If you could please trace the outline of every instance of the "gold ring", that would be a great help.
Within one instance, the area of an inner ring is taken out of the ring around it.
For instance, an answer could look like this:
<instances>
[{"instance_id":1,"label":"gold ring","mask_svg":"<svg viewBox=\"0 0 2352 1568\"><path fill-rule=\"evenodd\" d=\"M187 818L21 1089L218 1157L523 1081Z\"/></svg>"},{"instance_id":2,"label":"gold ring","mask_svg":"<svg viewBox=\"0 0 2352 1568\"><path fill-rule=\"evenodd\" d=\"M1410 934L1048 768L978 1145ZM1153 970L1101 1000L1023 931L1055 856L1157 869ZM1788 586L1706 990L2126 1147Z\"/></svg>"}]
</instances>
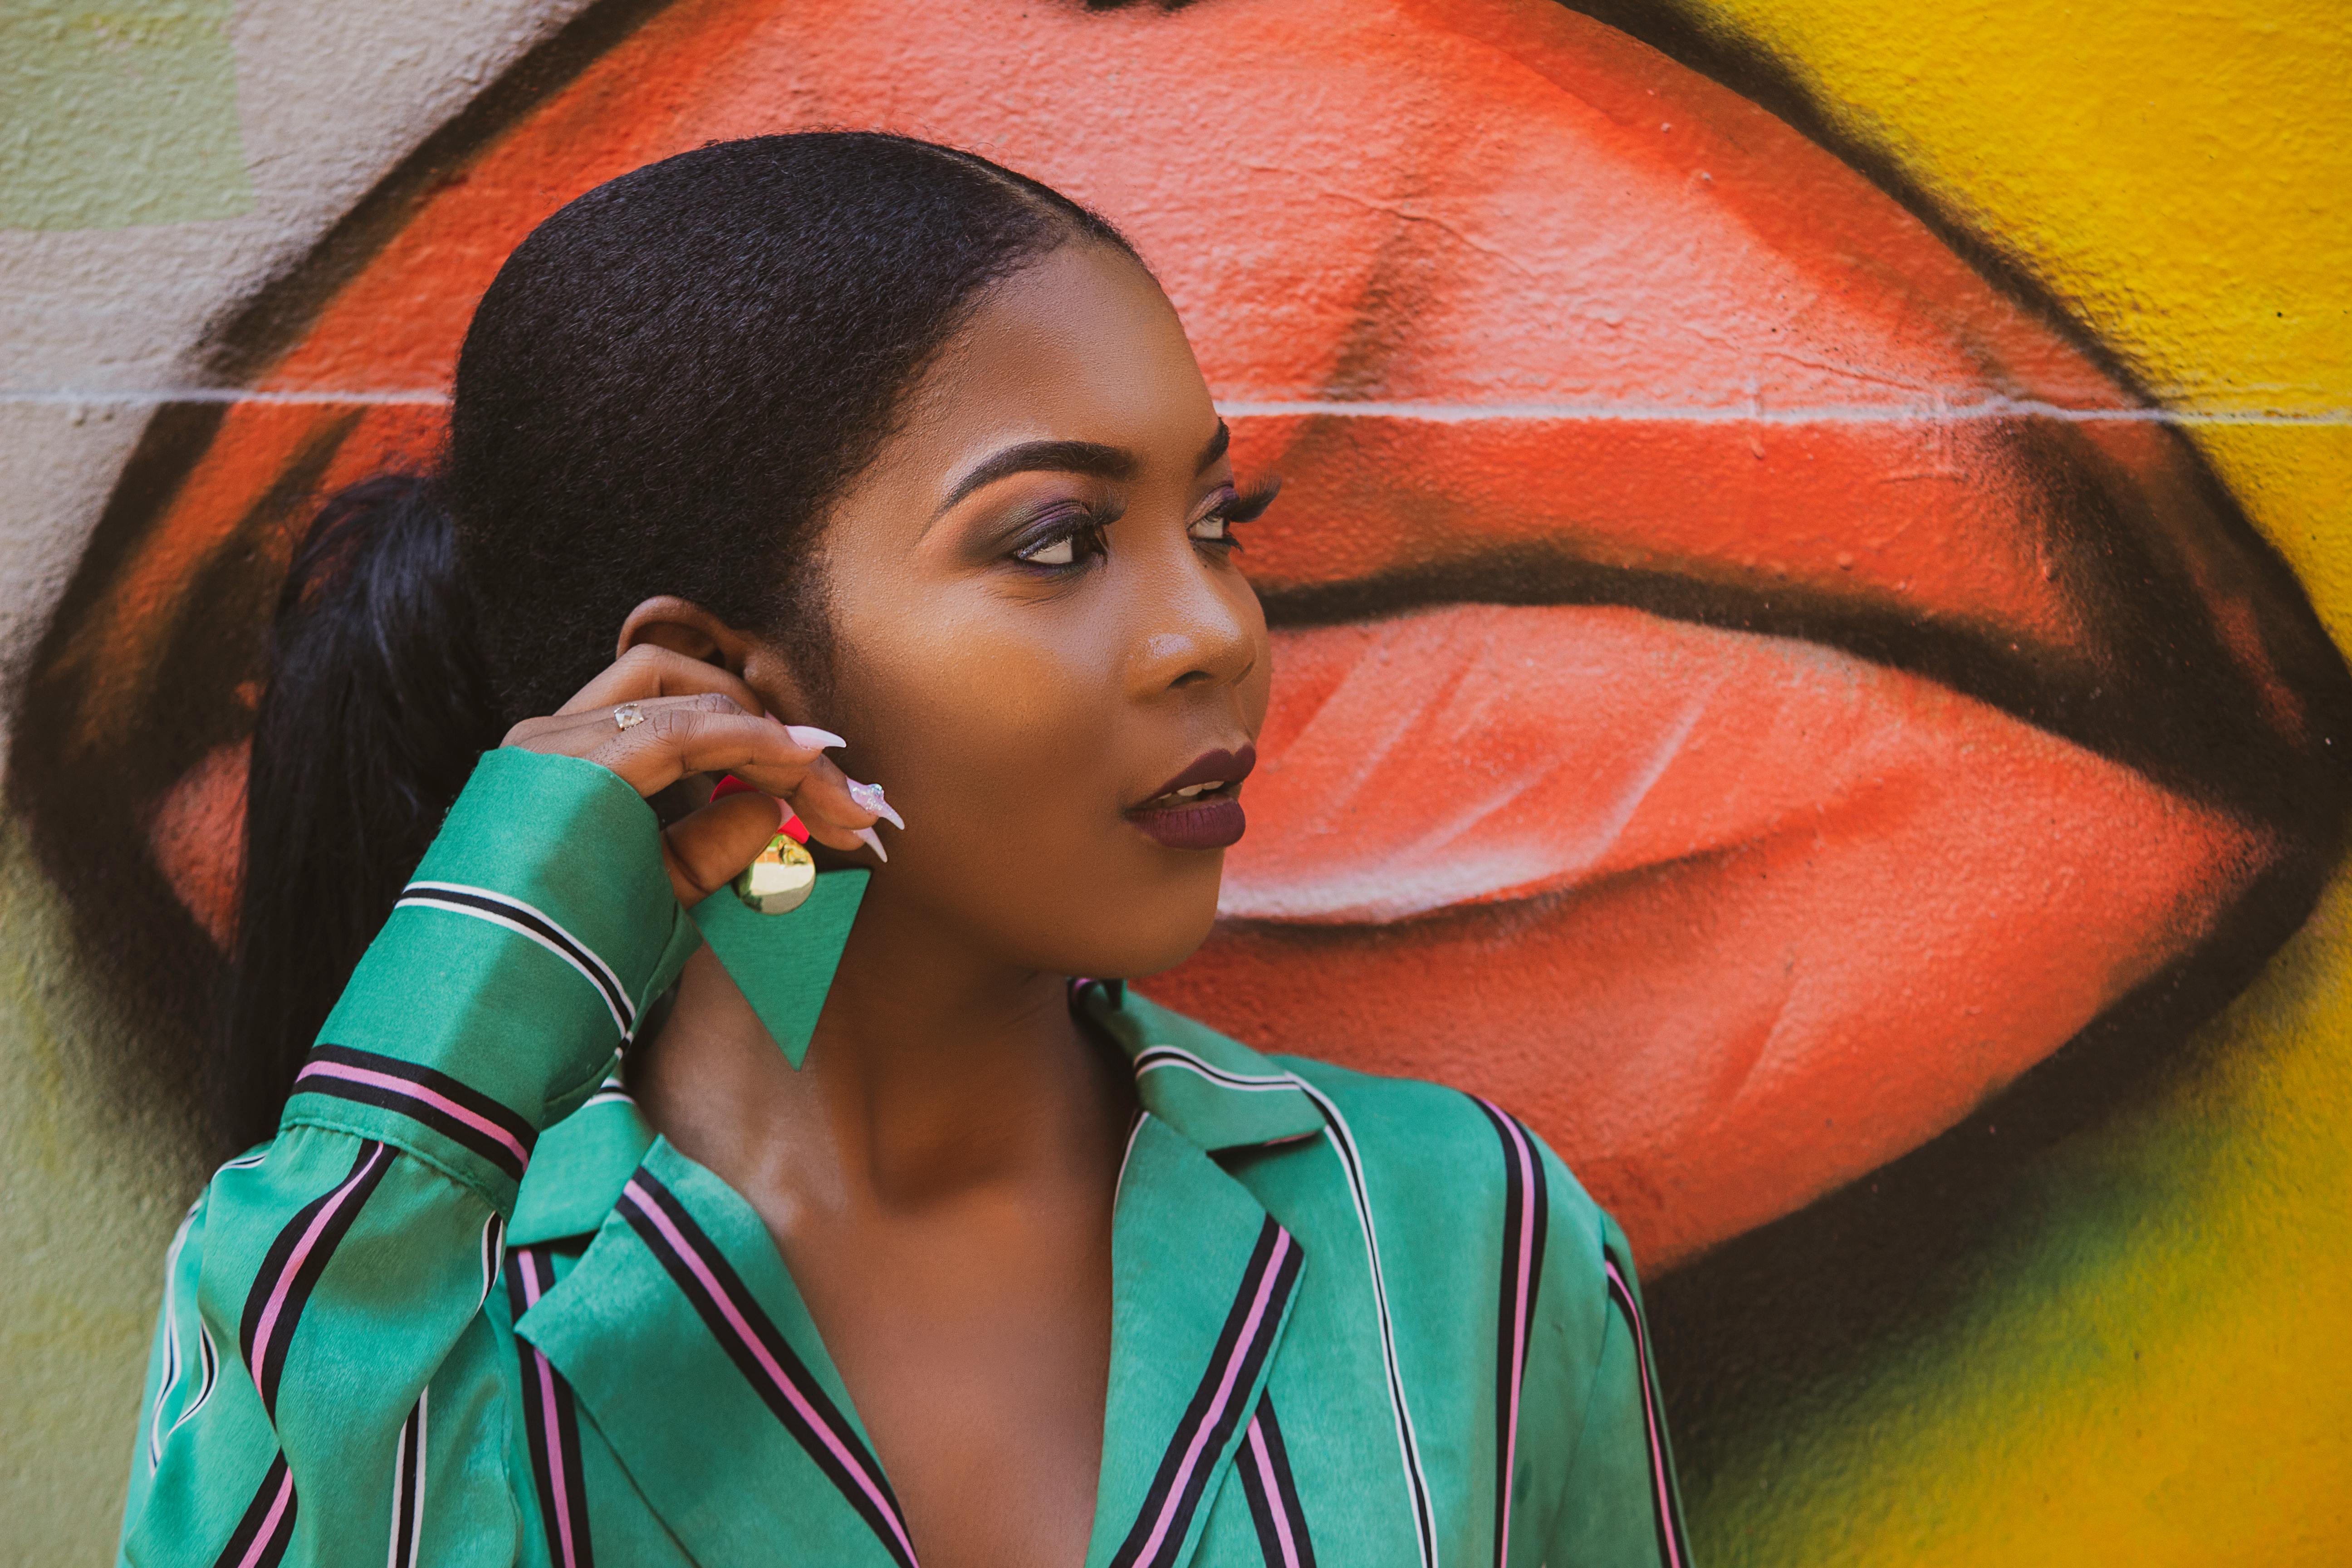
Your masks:
<instances>
[{"instance_id":1,"label":"gold ring","mask_svg":"<svg viewBox=\"0 0 2352 1568\"><path fill-rule=\"evenodd\" d=\"M640 705L635 702L628 702L616 706L613 710L612 716L616 728L624 731L645 721L646 716Z\"/></svg>"}]
</instances>

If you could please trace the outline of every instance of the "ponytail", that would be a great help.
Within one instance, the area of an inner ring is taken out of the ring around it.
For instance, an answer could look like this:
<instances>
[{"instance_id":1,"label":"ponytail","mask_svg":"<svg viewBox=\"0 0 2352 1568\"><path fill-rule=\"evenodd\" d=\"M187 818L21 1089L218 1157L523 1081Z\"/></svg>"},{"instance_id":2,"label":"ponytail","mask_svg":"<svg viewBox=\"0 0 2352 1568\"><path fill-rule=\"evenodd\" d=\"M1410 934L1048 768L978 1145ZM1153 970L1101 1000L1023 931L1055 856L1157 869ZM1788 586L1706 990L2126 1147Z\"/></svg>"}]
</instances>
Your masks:
<instances>
[{"instance_id":1,"label":"ponytail","mask_svg":"<svg viewBox=\"0 0 2352 1568\"><path fill-rule=\"evenodd\" d=\"M254 738L247 798L241 906L222 1033L208 1053L205 1090L212 1128L226 1147L243 1148L271 1135L303 1057L482 752L500 741L473 597L463 576L452 520L432 479L384 476L349 488L327 501L297 551L276 611Z\"/></svg>"}]
</instances>

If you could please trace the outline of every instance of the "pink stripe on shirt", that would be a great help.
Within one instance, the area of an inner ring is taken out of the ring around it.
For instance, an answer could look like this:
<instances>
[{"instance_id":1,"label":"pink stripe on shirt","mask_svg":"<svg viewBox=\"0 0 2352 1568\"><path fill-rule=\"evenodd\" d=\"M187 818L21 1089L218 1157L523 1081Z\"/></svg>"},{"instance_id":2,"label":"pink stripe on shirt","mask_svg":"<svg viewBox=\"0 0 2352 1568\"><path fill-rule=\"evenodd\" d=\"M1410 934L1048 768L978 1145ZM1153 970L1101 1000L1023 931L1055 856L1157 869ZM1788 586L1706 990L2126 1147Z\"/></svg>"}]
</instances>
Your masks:
<instances>
[{"instance_id":1,"label":"pink stripe on shirt","mask_svg":"<svg viewBox=\"0 0 2352 1568\"><path fill-rule=\"evenodd\" d=\"M256 1568L267 1554L293 1498L293 1483L289 1468L282 1475L279 1487L269 1511L238 1564L238 1568Z\"/></svg>"},{"instance_id":2,"label":"pink stripe on shirt","mask_svg":"<svg viewBox=\"0 0 2352 1568\"><path fill-rule=\"evenodd\" d=\"M315 1215L272 1287L271 1295L254 1336L249 1370L258 1384L262 1366L267 1363L268 1345L292 1285L320 1237L343 1206L352 1190L383 1160L389 1158L389 1150L380 1145L359 1170L353 1172Z\"/></svg>"},{"instance_id":3,"label":"pink stripe on shirt","mask_svg":"<svg viewBox=\"0 0 2352 1568\"><path fill-rule=\"evenodd\" d=\"M805 1398L757 1335L698 1253L649 1194L633 1180L625 1192L687 1263L720 1310L739 1339L779 1389L872 1501L910 1562L916 1553L889 1500L864 1466Z\"/></svg>"},{"instance_id":4,"label":"pink stripe on shirt","mask_svg":"<svg viewBox=\"0 0 2352 1568\"><path fill-rule=\"evenodd\" d=\"M1282 1265L1294 1243L1287 1230L1277 1230L1276 1245L1261 1274L1257 1292L1223 1373L1214 1400L1196 1427L1183 1460L1170 1487L1152 1531L1135 1558L1139 1563L1152 1561L1181 1503L1190 1478L1208 1437L1232 1397L1235 1380L1257 1337Z\"/></svg>"},{"instance_id":5,"label":"pink stripe on shirt","mask_svg":"<svg viewBox=\"0 0 2352 1568\"><path fill-rule=\"evenodd\" d=\"M302 1080L316 1075L394 1091L418 1100L488 1136L509 1149L521 1163L528 1164L529 1152L509 1130L430 1089L397 1076L340 1063L313 1061L304 1067L296 1079L298 1092Z\"/></svg>"}]
</instances>

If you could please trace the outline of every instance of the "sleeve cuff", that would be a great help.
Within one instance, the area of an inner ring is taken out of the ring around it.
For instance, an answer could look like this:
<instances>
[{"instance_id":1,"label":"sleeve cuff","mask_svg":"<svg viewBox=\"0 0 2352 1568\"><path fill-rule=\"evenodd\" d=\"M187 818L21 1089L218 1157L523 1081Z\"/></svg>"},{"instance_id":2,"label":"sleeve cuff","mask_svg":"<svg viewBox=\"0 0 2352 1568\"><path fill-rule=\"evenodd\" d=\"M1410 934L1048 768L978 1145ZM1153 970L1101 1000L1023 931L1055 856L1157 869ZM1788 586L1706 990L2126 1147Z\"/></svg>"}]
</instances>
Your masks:
<instances>
[{"instance_id":1,"label":"sleeve cuff","mask_svg":"<svg viewBox=\"0 0 2352 1568\"><path fill-rule=\"evenodd\" d=\"M652 808L614 773L582 760L501 747L484 755L382 931L367 950L298 1078L284 1122L331 1126L383 1139L453 1170L510 1206L539 1131L593 1091L635 1029L643 1007L669 984L699 940L670 889Z\"/></svg>"}]
</instances>

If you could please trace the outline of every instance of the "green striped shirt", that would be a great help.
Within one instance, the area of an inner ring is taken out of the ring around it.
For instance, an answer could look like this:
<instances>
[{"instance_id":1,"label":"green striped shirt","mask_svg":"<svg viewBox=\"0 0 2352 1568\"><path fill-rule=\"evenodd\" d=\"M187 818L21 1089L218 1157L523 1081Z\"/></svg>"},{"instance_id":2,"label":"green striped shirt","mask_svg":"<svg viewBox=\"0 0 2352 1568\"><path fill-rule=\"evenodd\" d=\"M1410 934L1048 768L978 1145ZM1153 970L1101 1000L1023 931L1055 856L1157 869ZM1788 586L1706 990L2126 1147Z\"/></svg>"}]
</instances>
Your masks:
<instances>
[{"instance_id":1,"label":"green striped shirt","mask_svg":"<svg viewBox=\"0 0 2352 1568\"><path fill-rule=\"evenodd\" d=\"M123 1527L122 1560L138 1564L747 1564L914 1565L920 1552L839 1376L759 1215L724 1183L653 1133L617 1081L618 1051L699 940L668 889L650 808L610 772L583 762L503 749L487 755L322 1031L272 1141L217 1171L173 1242ZM1668 1449L1625 1240L1549 1150L1500 1109L1452 1090L1256 1052L1112 984L1074 985L1072 1005L1127 1055L1141 1104L1114 1205L1112 1362L1089 1563L1096 1568L1687 1564Z\"/></svg>"}]
</instances>

